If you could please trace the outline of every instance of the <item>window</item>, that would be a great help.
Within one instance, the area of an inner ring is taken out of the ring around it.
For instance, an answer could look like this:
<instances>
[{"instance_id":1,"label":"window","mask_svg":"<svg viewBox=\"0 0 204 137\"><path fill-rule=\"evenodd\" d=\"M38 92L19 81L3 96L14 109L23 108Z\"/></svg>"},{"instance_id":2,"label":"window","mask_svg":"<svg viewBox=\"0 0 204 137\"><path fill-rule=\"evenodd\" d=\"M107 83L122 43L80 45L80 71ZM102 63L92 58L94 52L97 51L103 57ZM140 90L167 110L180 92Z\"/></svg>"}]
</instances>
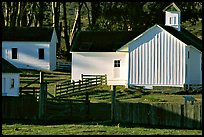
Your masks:
<instances>
[{"instance_id":1,"label":"window","mask_svg":"<svg viewBox=\"0 0 204 137\"><path fill-rule=\"evenodd\" d=\"M114 60L114 67L120 67L120 60Z\"/></svg>"},{"instance_id":2,"label":"window","mask_svg":"<svg viewBox=\"0 0 204 137\"><path fill-rule=\"evenodd\" d=\"M11 82L11 83L10 87L13 88L14 88L14 79L12 77Z\"/></svg>"},{"instance_id":3,"label":"window","mask_svg":"<svg viewBox=\"0 0 204 137\"><path fill-rule=\"evenodd\" d=\"M174 17L174 24L178 24L176 22L176 17Z\"/></svg>"},{"instance_id":4,"label":"window","mask_svg":"<svg viewBox=\"0 0 204 137\"><path fill-rule=\"evenodd\" d=\"M177 17L170 17L169 20L169 24L177 24L176 21L177 23L176 18Z\"/></svg>"},{"instance_id":5,"label":"window","mask_svg":"<svg viewBox=\"0 0 204 137\"><path fill-rule=\"evenodd\" d=\"M189 58L189 50L188 52L188 60Z\"/></svg>"},{"instance_id":6,"label":"window","mask_svg":"<svg viewBox=\"0 0 204 137\"><path fill-rule=\"evenodd\" d=\"M17 59L17 48L12 48L12 59Z\"/></svg>"},{"instance_id":7,"label":"window","mask_svg":"<svg viewBox=\"0 0 204 137\"><path fill-rule=\"evenodd\" d=\"M44 50L45 49L41 48L39 50L39 59L44 59Z\"/></svg>"}]
</instances>

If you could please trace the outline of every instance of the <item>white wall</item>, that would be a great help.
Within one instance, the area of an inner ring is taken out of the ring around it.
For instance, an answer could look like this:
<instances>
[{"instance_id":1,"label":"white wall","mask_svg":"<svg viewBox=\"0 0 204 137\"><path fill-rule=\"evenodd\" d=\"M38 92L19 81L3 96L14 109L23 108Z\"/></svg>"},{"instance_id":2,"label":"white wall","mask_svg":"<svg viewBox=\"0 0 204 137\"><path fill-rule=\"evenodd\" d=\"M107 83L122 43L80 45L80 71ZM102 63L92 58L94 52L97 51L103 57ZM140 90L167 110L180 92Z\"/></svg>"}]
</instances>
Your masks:
<instances>
[{"instance_id":1,"label":"white wall","mask_svg":"<svg viewBox=\"0 0 204 137\"><path fill-rule=\"evenodd\" d=\"M80 80L81 78L81 74L100 75L108 74L107 75L108 85L123 85L127 84L128 74L127 65L128 67L128 54L126 53L106 52L84 52L82 53L72 52L72 80ZM121 60L120 74L120 78L114 78L114 60Z\"/></svg>"},{"instance_id":2,"label":"white wall","mask_svg":"<svg viewBox=\"0 0 204 137\"><path fill-rule=\"evenodd\" d=\"M2 96L19 96L19 92L20 80L19 81L20 77L18 73L2 73ZM11 79L14 79L14 88L11 88Z\"/></svg>"},{"instance_id":3,"label":"white wall","mask_svg":"<svg viewBox=\"0 0 204 137\"><path fill-rule=\"evenodd\" d=\"M3 58L4 58L12 64L16 66L18 68L34 69L43 70L49 70L50 68L50 59L49 42L17 42L11 41L13 42L7 41L3 41L2 44L3 49L2 52ZM39 59L38 56L38 49L40 48L44 48L45 54L44 52L45 57L43 60ZM12 59L12 48L17 48L18 50L18 55L17 59ZM53 56L55 55L50 55Z\"/></svg>"},{"instance_id":4,"label":"white wall","mask_svg":"<svg viewBox=\"0 0 204 137\"><path fill-rule=\"evenodd\" d=\"M135 41L132 41L129 46L129 56L130 66L129 84L132 85L143 85L164 86L182 86L185 82L185 50L186 44L185 44L173 36L169 33L158 27L156 27L152 29Z\"/></svg>"},{"instance_id":5,"label":"white wall","mask_svg":"<svg viewBox=\"0 0 204 137\"><path fill-rule=\"evenodd\" d=\"M202 54L201 52L194 48L195 47L190 46L189 55L190 53L189 58L189 65L188 65L190 68L189 72L190 71L189 75L190 73L190 84L202 84L202 76L201 65L202 59L201 61Z\"/></svg>"}]
</instances>

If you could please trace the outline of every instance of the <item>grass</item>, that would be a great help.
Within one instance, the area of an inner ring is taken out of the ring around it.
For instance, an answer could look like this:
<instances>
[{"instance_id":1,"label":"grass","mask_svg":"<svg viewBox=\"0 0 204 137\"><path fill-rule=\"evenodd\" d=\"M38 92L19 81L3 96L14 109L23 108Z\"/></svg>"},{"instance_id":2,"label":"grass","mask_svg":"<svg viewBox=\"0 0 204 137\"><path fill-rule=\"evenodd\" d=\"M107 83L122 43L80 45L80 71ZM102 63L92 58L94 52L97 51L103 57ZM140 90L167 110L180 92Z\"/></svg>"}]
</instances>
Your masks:
<instances>
[{"instance_id":1,"label":"grass","mask_svg":"<svg viewBox=\"0 0 204 137\"><path fill-rule=\"evenodd\" d=\"M92 122L76 123L52 125L28 124L17 123L13 124L2 124L2 134L5 135L202 135L202 130L196 130L178 129L166 128L166 129L154 127L143 127L140 125L133 124L115 123L111 123L110 121L106 121L100 122L101 121L97 122Z\"/></svg>"},{"instance_id":2,"label":"grass","mask_svg":"<svg viewBox=\"0 0 204 137\"><path fill-rule=\"evenodd\" d=\"M155 86L153 90L143 90L139 88L126 88L123 86L116 86L116 97L117 101L130 102L134 103L135 102L142 102L146 103L161 102L180 103L184 103L184 101L183 96L187 94L184 92L183 88L173 87L156 87ZM90 91L88 91L89 93L89 98L90 102L96 103L99 102L111 103L112 97L111 87L107 85L97 86L94 90ZM64 72L56 71L52 72L48 71L45 71L44 78L44 79L48 84L48 92L54 95L55 87L56 83L58 82L71 79L71 73L69 72ZM39 71L29 70L23 70L23 74L26 76L19 78L26 83L21 82L21 86L24 86L31 81L36 80L34 79L39 78ZM194 103L202 103L202 94L194 94L190 95L193 96L197 101ZM81 95L77 95L69 97L69 99L85 99L85 95L83 94ZM32 84L32 86L38 86L39 88L39 83L34 83L36 84ZM183 94L178 94L181 93Z\"/></svg>"}]
</instances>

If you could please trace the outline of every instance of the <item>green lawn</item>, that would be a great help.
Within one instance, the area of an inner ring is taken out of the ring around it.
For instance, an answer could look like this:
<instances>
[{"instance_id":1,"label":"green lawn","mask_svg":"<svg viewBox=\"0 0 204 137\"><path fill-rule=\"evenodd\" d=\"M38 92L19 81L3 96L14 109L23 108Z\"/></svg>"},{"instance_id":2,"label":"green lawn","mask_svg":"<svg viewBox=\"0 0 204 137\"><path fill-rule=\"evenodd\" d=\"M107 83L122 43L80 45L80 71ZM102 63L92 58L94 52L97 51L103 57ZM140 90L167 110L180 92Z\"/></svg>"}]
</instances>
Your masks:
<instances>
[{"instance_id":1,"label":"green lawn","mask_svg":"<svg viewBox=\"0 0 204 137\"><path fill-rule=\"evenodd\" d=\"M153 127L141 127L140 125L115 123L107 122L87 122L85 123L68 124L50 125L38 125L18 124L10 124L12 125L6 124L2 124L2 134L5 135L202 135L202 130L195 130L179 129L175 129L167 128L165 129Z\"/></svg>"},{"instance_id":2,"label":"green lawn","mask_svg":"<svg viewBox=\"0 0 204 137\"><path fill-rule=\"evenodd\" d=\"M156 87L155 86L153 90L144 90L146 91L137 88L133 89L128 89L123 86L116 86L116 98L118 101L131 102L142 102L146 103L151 102L149 103L156 102L169 102L180 103L184 103L184 97L183 99L184 94L174 94L181 92L185 93L183 89L184 88L168 87ZM48 92L54 95L55 90L55 86L58 82L71 79L71 73L69 72L64 72L56 71L52 72L48 71L44 73L44 79L48 84ZM111 88L111 87L106 85L102 85L97 87L89 92L89 100L92 102L106 102L110 103L112 98L111 93L112 95ZM39 71L33 71L23 70L23 73L29 75L27 76L21 77L21 81L23 81L26 83L21 83L21 86L24 86L31 81L36 80L34 79L39 78ZM191 96L195 97L196 101L195 103L202 103L202 94L195 94L191 95ZM68 97L70 99L85 99L85 94L81 94L77 95ZM37 84L33 84L30 86L37 86L39 87L40 85L36 83Z\"/></svg>"}]
</instances>

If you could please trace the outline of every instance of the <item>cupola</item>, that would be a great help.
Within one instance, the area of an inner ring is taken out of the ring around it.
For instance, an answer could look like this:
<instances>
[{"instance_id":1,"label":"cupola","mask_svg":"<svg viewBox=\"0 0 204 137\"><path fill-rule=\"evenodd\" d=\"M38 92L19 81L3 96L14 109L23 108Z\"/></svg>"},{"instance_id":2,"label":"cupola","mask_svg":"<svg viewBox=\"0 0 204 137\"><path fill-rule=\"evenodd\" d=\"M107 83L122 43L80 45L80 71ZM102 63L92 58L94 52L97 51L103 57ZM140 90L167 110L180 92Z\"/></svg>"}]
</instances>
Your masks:
<instances>
[{"instance_id":1,"label":"cupola","mask_svg":"<svg viewBox=\"0 0 204 137\"><path fill-rule=\"evenodd\" d=\"M166 26L170 26L174 28L179 31L180 31L180 27L181 23L180 24L181 20L181 14L180 10L176 5L175 3L171 3L170 5L166 7L163 11L165 12L165 24Z\"/></svg>"}]
</instances>

